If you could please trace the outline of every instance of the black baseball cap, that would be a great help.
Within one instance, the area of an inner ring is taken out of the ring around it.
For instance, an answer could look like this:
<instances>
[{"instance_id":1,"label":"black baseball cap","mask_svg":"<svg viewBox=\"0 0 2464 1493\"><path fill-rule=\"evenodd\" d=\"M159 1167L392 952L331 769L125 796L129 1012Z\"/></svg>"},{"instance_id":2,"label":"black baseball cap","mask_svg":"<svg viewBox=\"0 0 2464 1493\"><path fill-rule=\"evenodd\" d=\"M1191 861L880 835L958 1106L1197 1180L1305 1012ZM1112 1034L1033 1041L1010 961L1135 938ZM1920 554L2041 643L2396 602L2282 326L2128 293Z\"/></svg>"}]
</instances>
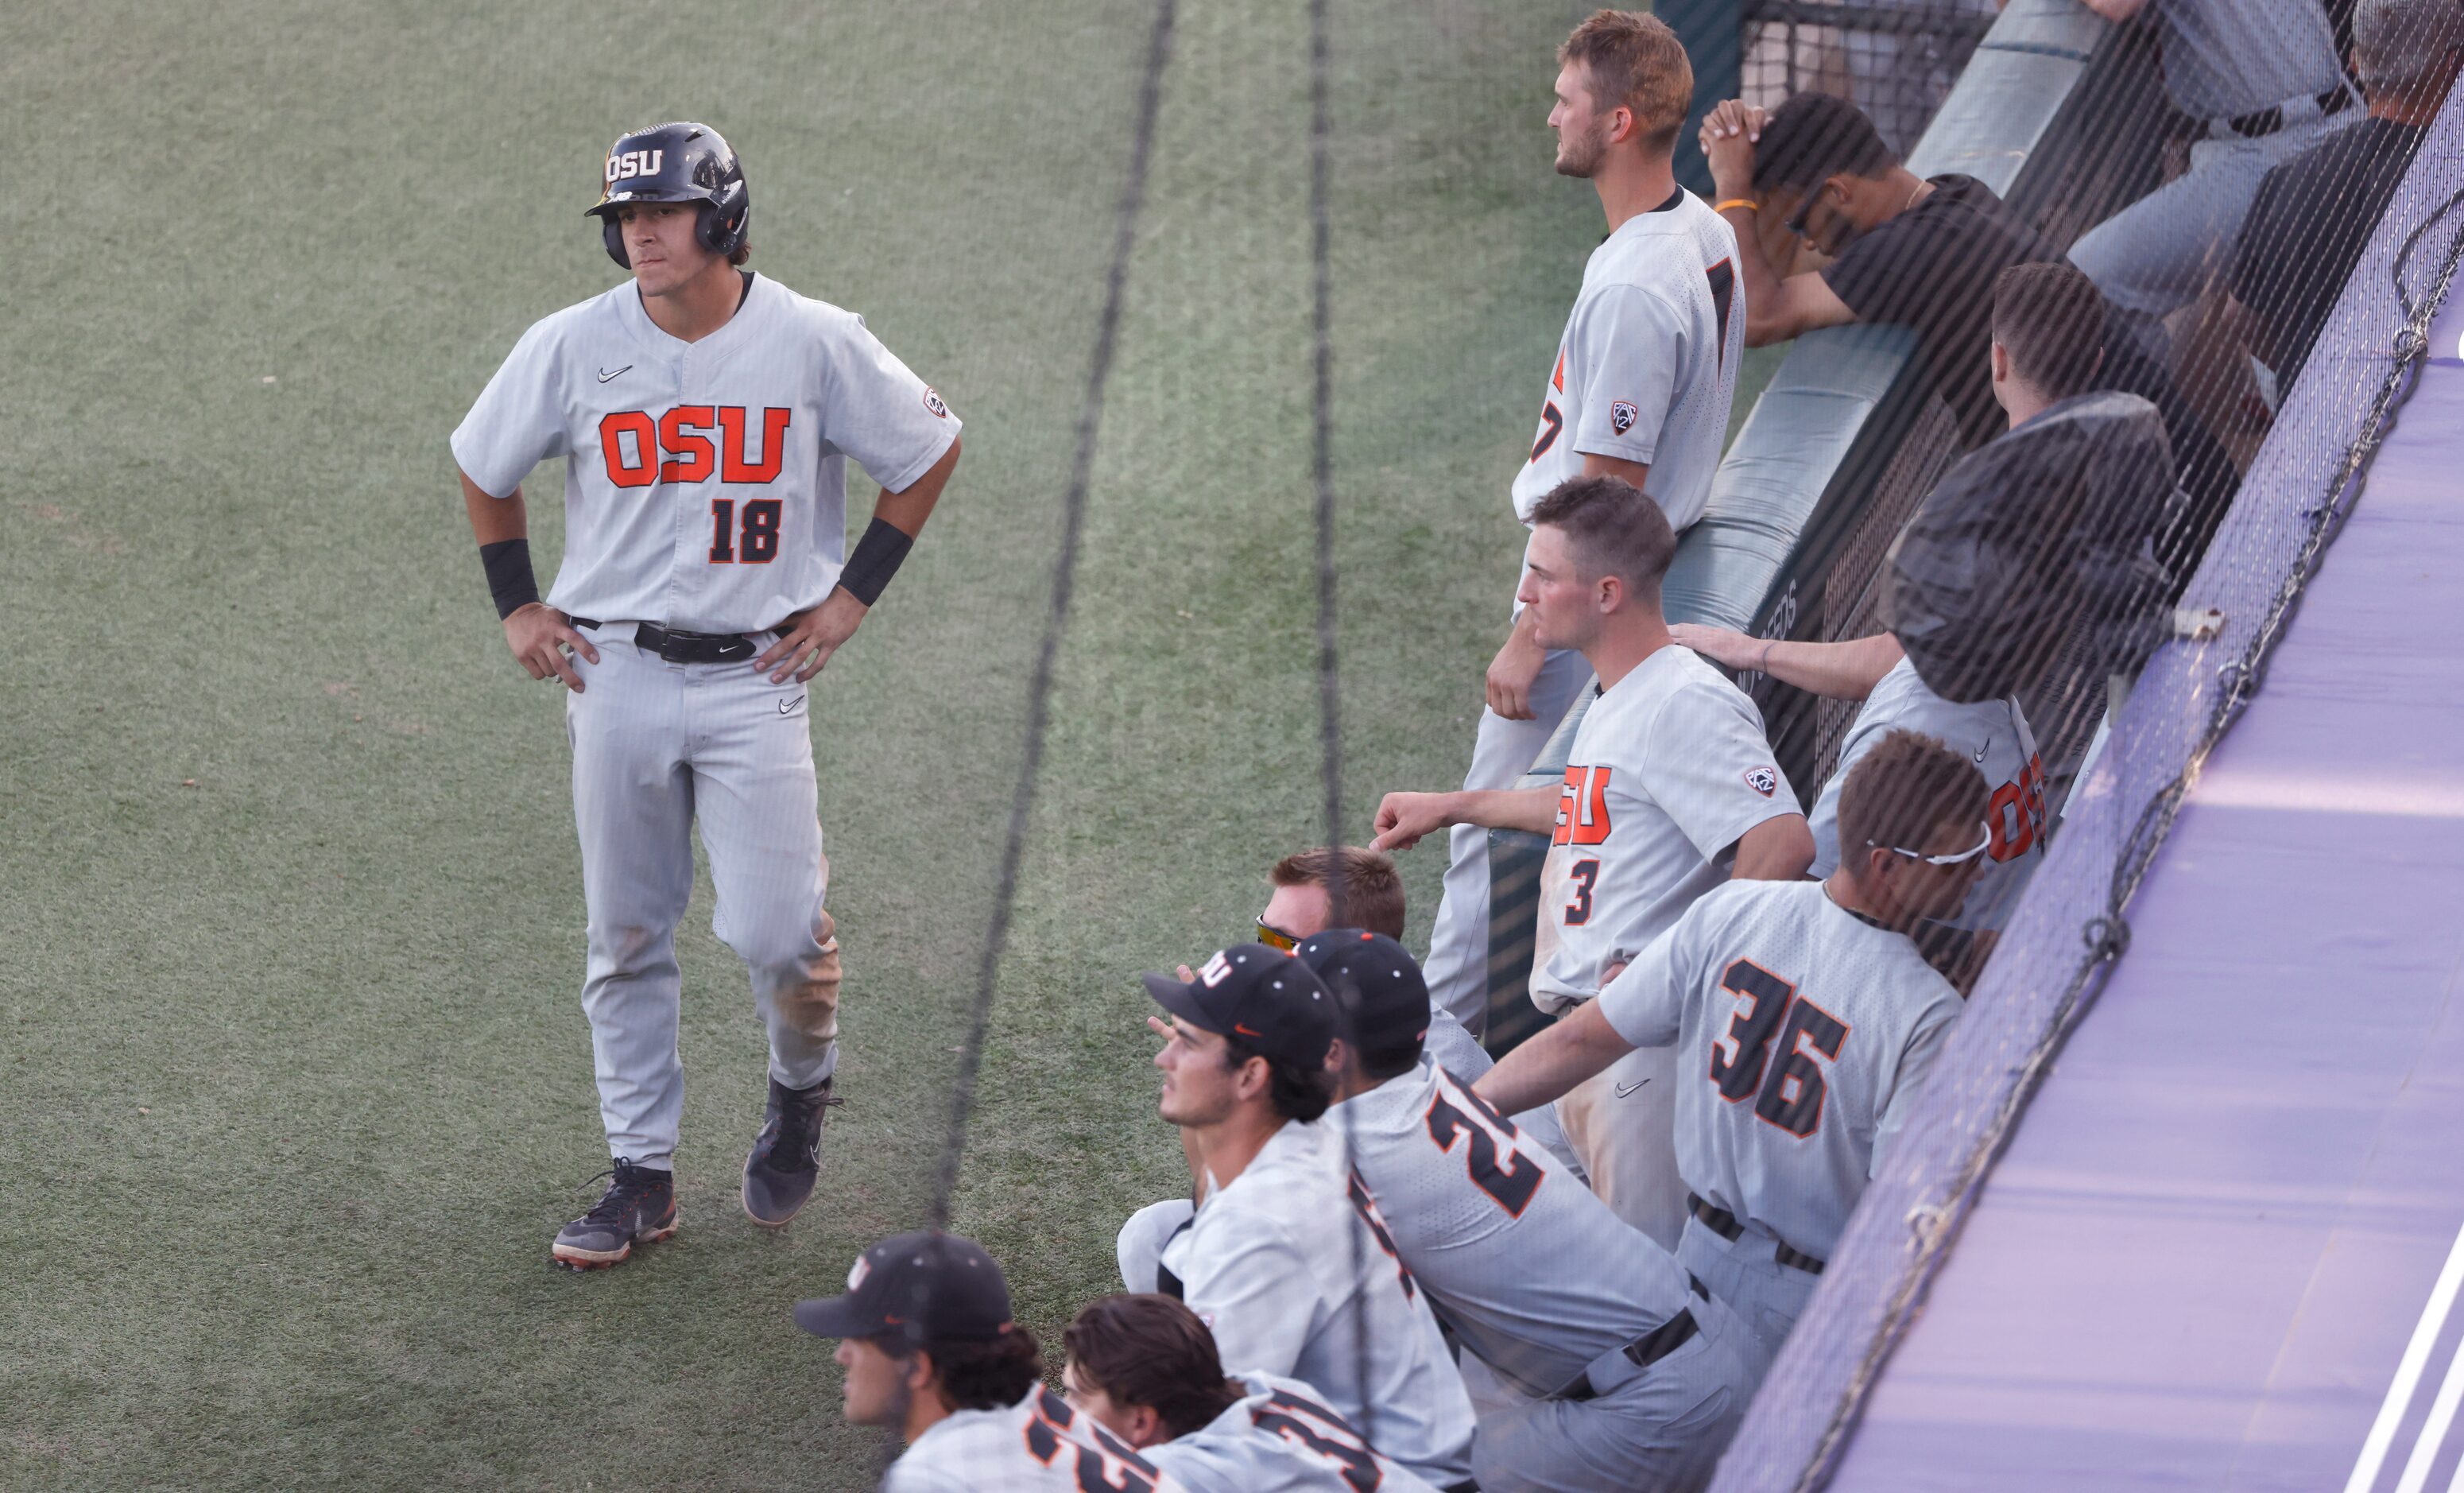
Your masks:
<instances>
[{"instance_id":1,"label":"black baseball cap","mask_svg":"<svg viewBox=\"0 0 2464 1493\"><path fill-rule=\"evenodd\" d=\"M793 1309L797 1325L817 1335L831 1338L876 1338L900 1335L912 1342L998 1339L1013 1326L1009 1292L999 1265L974 1241L935 1231L917 1231L895 1236L864 1252L850 1270L845 1295L799 1301Z\"/></svg>"},{"instance_id":2,"label":"black baseball cap","mask_svg":"<svg viewBox=\"0 0 2464 1493\"><path fill-rule=\"evenodd\" d=\"M1400 944L1389 936L1355 929L1329 930L1301 942L1294 955L1313 970L1336 999L1337 1011L1351 1042L1364 1052L1385 1055L1409 1049L1416 1054L1424 1043L1431 1020L1430 998L1420 969Z\"/></svg>"},{"instance_id":3,"label":"black baseball cap","mask_svg":"<svg viewBox=\"0 0 2464 1493\"><path fill-rule=\"evenodd\" d=\"M1213 1034L1237 1037L1269 1059L1310 1069L1324 1063L1335 1033L1334 1004L1315 973L1291 954L1257 942L1232 946L1214 955L1189 982L1152 972L1141 977L1155 1000L1174 1016Z\"/></svg>"}]
</instances>

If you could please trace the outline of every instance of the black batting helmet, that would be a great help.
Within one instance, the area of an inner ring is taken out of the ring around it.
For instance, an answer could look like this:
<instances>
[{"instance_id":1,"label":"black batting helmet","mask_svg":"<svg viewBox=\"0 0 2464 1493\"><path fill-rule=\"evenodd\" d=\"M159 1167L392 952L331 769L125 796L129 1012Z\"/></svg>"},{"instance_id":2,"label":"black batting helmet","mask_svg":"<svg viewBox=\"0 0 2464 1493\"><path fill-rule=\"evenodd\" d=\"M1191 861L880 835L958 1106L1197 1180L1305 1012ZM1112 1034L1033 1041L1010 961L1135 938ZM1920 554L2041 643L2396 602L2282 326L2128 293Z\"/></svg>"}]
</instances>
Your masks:
<instances>
[{"instance_id":1,"label":"black batting helmet","mask_svg":"<svg viewBox=\"0 0 2464 1493\"><path fill-rule=\"evenodd\" d=\"M629 202L700 202L696 231L699 241L715 253L731 254L744 243L749 226L749 189L735 152L715 130L695 122L673 122L622 135L610 145L605 160L602 199L587 211L602 218L605 250L620 267L630 268L616 210Z\"/></svg>"}]
</instances>

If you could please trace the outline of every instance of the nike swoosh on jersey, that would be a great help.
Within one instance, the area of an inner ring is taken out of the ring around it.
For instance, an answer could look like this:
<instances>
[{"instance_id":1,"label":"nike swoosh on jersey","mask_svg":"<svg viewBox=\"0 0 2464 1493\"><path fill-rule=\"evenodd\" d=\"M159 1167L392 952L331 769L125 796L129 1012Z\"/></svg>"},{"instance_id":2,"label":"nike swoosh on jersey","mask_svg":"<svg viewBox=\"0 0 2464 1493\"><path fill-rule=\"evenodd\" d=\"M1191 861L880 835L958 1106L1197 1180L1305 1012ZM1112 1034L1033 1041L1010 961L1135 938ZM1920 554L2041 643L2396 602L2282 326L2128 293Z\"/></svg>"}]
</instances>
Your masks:
<instances>
[{"instance_id":1,"label":"nike swoosh on jersey","mask_svg":"<svg viewBox=\"0 0 2464 1493\"><path fill-rule=\"evenodd\" d=\"M628 364L612 371L601 370L598 374L598 382L605 384L629 370L634 365Z\"/></svg>"},{"instance_id":2,"label":"nike swoosh on jersey","mask_svg":"<svg viewBox=\"0 0 2464 1493\"><path fill-rule=\"evenodd\" d=\"M1984 763L1991 741L1990 736L1984 744L1979 747L1974 755L1974 761L1979 764Z\"/></svg>"},{"instance_id":3,"label":"nike swoosh on jersey","mask_svg":"<svg viewBox=\"0 0 2464 1493\"><path fill-rule=\"evenodd\" d=\"M1614 1094L1617 1099L1622 1099L1628 1097L1649 1083L1650 1079L1646 1078L1630 1084L1621 1083L1614 1085Z\"/></svg>"}]
</instances>

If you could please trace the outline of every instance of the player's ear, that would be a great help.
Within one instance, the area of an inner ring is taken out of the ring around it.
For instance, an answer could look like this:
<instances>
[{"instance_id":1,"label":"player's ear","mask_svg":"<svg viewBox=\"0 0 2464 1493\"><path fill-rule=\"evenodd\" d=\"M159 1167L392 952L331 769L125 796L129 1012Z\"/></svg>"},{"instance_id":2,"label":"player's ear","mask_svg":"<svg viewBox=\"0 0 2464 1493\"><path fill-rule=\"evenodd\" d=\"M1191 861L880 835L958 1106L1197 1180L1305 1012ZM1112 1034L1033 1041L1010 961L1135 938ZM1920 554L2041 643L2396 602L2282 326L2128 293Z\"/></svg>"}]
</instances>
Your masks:
<instances>
[{"instance_id":1,"label":"player's ear","mask_svg":"<svg viewBox=\"0 0 2464 1493\"><path fill-rule=\"evenodd\" d=\"M1141 1405L1133 1408L1129 1414L1127 1441L1135 1449L1145 1449L1172 1438L1159 1413L1152 1407Z\"/></svg>"}]
</instances>

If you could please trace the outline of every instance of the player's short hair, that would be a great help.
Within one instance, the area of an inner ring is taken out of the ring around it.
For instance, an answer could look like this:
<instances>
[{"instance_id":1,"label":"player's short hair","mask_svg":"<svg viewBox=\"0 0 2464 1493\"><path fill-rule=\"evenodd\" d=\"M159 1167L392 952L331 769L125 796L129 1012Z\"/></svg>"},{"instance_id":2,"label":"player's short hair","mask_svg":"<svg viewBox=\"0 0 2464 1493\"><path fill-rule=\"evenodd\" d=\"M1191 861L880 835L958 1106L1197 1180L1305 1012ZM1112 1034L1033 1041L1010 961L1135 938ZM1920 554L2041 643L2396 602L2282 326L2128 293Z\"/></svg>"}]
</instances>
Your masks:
<instances>
[{"instance_id":1,"label":"player's short hair","mask_svg":"<svg viewBox=\"0 0 2464 1493\"><path fill-rule=\"evenodd\" d=\"M1656 595L1675 555L1675 535L1658 502L1622 478L1604 474L1571 477L1541 498L1531 514L1531 524L1556 528L1567 536L1576 561L1587 577L1617 576L1632 590Z\"/></svg>"},{"instance_id":2,"label":"player's short hair","mask_svg":"<svg viewBox=\"0 0 2464 1493\"><path fill-rule=\"evenodd\" d=\"M1931 736L1903 727L1889 732L1856 762L1841 788L1837 820L1842 866L1861 868L1869 845L1922 850L1925 841L1946 825L1983 826L1989 812L1991 792L1971 760Z\"/></svg>"},{"instance_id":3,"label":"player's short hair","mask_svg":"<svg viewBox=\"0 0 2464 1493\"><path fill-rule=\"evenodd\" d=\"M1331 1103L1330 1077L1322 1066L1303 1066L1266 1055L1236 1034L1223 1034L1225 1068L1237 1070L1253 1057L1266 1063L1269 1074L1268 1099L1272 1110L1283 1119L1309 1123L1320 1119Z\"/></svg>"},{"instance_id":4,"label":"player's short hair","mask_svg":"<svg viewBox=\"0 0 2464 1493\"><path fill-rule=\"evenodd\" d=\"M1623 106L1632 110L1642 144L1656 153L1672 149L1691 107L1694 83L1690 61L1680 39L1666 23L1648 13L1603 9L1580 22L1558 50L1558 62L1582 68L1595 107L1603 110Z\"/></svg>"},{"instance_id":5,"label":"player's short hair","mask_svg":"<svg viewBox=\"0 0 2464 1493\"><path fill-rule=\"evenodd\" d=\"M1202 1429L1243 1396L1243 1387L1226 1376L1217 1345L1205 1324L1182 1302L1158 1293L1105 1295L1084 1307L1065 1330L1064 1341L1077 1382L1125 1407L1142 1406L1155 1410L1173 1438Z\"/></svg>"},{"instance_id":6,"label":"player's short hair","mask_svg":"<svg viewBox=\"0 0 2464 1493\"><path fill-rule=\"evenodd\" d=\"M1013 1324L990 1340L929 1339L917 1345L895 1335L873 1339L877 1347L905 1363L919 1350L929 1356L940 1392L956 1410L995 1410L1013 1406L1045 1378L1045 1368L1037 1339L1027 1328Z\"/></svg>"},{"instance_id":7,"label":"player's short hair","mask_svg":"<svg viewBox=\"0 0 2464 1493\"><path fill-rule=\"evenodd\" d=\"M1752 186L1759 192L1782 187L1804 193L1839 174L1867 180L1881 177L1902 163L1862 110L1846 99L1815 91L1793 95L1771 113L1755 144Z\"/></svg>"},{"instance_id":8,"label":"player's short hair","mask_svg":"<svg viewBox=\"0 0 2464 1493\"><path fill-rule=\"evenodd\" d=\"M2016 375L2052 400L2066 399L2096 387L2103 355L2107 306L2090 276L2064 260L2013 265L1999 273L1993 286L1992 339L2007 350Z\"/></svg>"},{"instance_id":9,"label":"player's short hair","mask_svg":"<svg viewBox=\"0 0 2464 1493\"><path fill-rule=\"evenodd\" d=\"M2464 10L2453 0L2361 0L2352 16L2355 60L2364 87L2375 96L2404 92L2439 77L2455 51L2464 48Z\"/></svg>"},{"instance_id":10,"label":"player's short hair","mask_svg":"<svg viewBox=\"0 0 2464 1493\"><path fill-rule=\"evenodd\" d=\"M728 263L732 266L740 268L749 261L752 248L748 231L746 237L727 255Z\"/></svg>"},{"instance_id":11,"label":"player's short hair","mask_svg":"<svg viewBox=\"0 0 2464 1493\"><path fill-rule=\"evenodd\" d=\"M1332 872L1339 864L1343 892L1342 925L1402 939L1406 913L1405 889L1393 859L1383 852L1354 845L1335 848L1316 847L1283 857L1269 871L1270 884L1278 888L1329 887Z\"/></svg>"}]
</instances>

